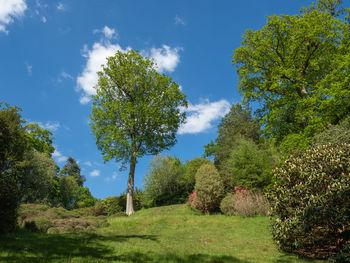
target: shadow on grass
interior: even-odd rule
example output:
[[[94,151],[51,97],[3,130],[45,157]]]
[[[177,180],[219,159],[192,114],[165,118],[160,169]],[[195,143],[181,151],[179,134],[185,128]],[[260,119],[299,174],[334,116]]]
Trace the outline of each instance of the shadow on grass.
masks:
[[[0,236],[0,262],[32,262],[36,263],[43,262],[124,262],[144,263],[149,262],[192,263],[249,263],[249,261],[239,259],[235,257],[227,255],[190,254],[180,254],[156,252],[142,252],[138,251],[122,252],[105,244],[109,242],[116,243],[126,242],[131,239],[141,239],[159,242],[157,236],[153,235],[101,235],[93,233],[87,233],[83,232],[79,233],[55,234],[38,234],[25,231],[21,231],[15,234]],[[278,259],[275,263],[290,263],[296,261],[290,259],[286,256]]]
[[[104,241],[115,242],[124,242],[130,239],[143,239],[158,242],[157,236],[151,235],[100,235],[92,233],[47,234],[40,234],[23,231],[17,232],[19,233],[6,235],[0,237],[0,262],[72,262],[134,262],[138,263],[153,262],[196,263],[203,262],[222,263],[226,262],[235,263],[250,263],[231,256],[216,256],[203,254],[183,255],[178,255],[170,253],[164,254],[160,254],[153,252],[130,252],[122,254],[110,247],[103,244]]]

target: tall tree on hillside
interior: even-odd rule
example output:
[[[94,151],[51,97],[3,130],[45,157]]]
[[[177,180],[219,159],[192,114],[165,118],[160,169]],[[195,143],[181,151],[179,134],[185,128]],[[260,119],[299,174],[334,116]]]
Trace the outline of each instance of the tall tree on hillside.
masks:
[[[256,143],[259,143],[261,133],[258,119],[252,117],[252,113],[251,108],[247,106],[243,106],[242,104],[237,103],[232,105],[230,111],[224,116],[218,126],[218,136],[215,140],[215,142],[212,142],[205,146],[205,152],[206,156],[213,156],[215,166],[220,170],[224,169],[226,162],[230,157],[231,153],[233,149],[237,145],[241,138],[249,139]]]
[[[66,162],[66,163],[61,170],[59,174],[61,176],[70,176],[75,179],[76,183],[77,181],[78,186],[82,186],[83,184],[86,180],[85,176],[81,174],[81,169],[77,163],[76,160],[71,157],[69,157]]]
[[[350,113],[350,28],[349,17],[339,16],[344,10],[339,8],[340,0],[321,0],[315,5],[302,9],[301,13],[296,15],[275,15],[268,17],[267,24],[261,29],[256,31],[248,30],[243,37],[243,41],[240,47],[234,50],[232,63],[236,66],[239,77],[239,89],[246,103],[259,102],[257,112],[262,121],[265,133],[269,136],[273,136],[287,148],[300,147],[304,146],[311,140],[314,134],[330,124],[336,124]]]
[[[98,147],[102,152],[105,162],[114,159],[118,162],[122,160],[123,168],[128,162],[130,166],[128,183],[126,212],[129,216],[134,212],[133,205],[134,176],[137,159],[147,154],[155,155],[164,149],[168,149],[176,143],[176,132],[185,118],[185,113],[180,111],[180,107],[188,106],[184,95],[179,89],[179,85],[166,75],[157,73],[154,62],[147,57],[143,57],[136,51],[131,50],[125,53],[119,52],[107,59],[107,63],[99,74],[99,80],[96,89],[96,93],[93,97],[93,104],[90,124]]]
[[[26,150],[28,150],[28,143],[26,137],[25,129],[23,127],[24,121],[19,113],[21,109],[17,107],[12,107],[6,104],[5,108],[0,101],[0,233],[10,232],[14,230],[17,222],[17,211],[19,204],[21,195],[20,190],[20,186],[23,184],[24,168],[26,166],[25,155]]]

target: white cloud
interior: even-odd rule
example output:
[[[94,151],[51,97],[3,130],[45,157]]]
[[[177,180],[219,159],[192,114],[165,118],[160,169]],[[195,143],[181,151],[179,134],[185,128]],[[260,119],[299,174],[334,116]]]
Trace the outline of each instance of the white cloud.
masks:
[[[18,18],[24,15],[24,11],[28,8],[27,7],[25,0],[0,0],[0,31],[4,32],[4,33],[8,34],[8,29],[7,31],[6,26],[13,22],[14,18]]]
[[[90,176],[95,177],[96,177],[100,175],[100,171],[96,169],[94,170],[91,172],[90,171]]]
[[[37,122],[39,126],[43,129],[47,129],[51,131],[56,131],[60,126],[59,122],[55,121],[48,121],[46,123],[38,122]]]
[[[175,24],[178,25],[184,25],[182,26],[186,25],[186,23],[181,17],[176,14],[175,19]]]
[[[64,11],[65,9],[65,8],[62,2],[59,2],[57,6],[56,5],[57,10]]]
[[[32,67],[33,69],[32,65],[31,65],[27,62],[25,62],[27,72],[30,77],[32,74]]]
[[[54,154],[53,152],[52,157],[56,159],[58,163],[60,163],[64,162],[69,158],[63,155],[56,149],[55,148]]]
[[[82,50],[82,56],[86,58],[86,64],[81,74],[77,78],[76,90],[82,90],[83,92],[80,98],[80,104],[87,104],[91,99],[90,97],[96,93],[95,86],[98,81],[98,77],[97,72],[101,70],[101,65],[106,64],[106,58],[115,55],[116,51],[126,52],[132,48],[128,47],[124,50],[119,44],[115,44],[109,41],[117,35],[115,29],[106,26],[102,29],[93,31],[94,33],[101,32],[104,34],[104,38],[99,41],[94,43],[90,50],[86,44]],[[157,70],[160,72],[168,71],[169,72],[173,72],[180,61],[179,51],[183,48],[172,48],[164,44],[161,48],[153,48],[149,51],[144,50],[141,52],[143,55],[153,57],[157,65]]]
[[[44,23],[48,22],[47,21],[46,17],[44,17],[46,16],[42,17],[41,21]]]
[[[57,82],[60,83],[64,80],[62,79],[67,79],[72,80],[74,79],[73,76],[68,73],[67,73],[64,71],[62,71],[57,79]]]
[[[110,28],[107,26],[103,26],[105,27],[101,29],[97,29],[93,30],[94,35],[95,34],[98,33],[102,33],[106,39],[114,39],[118,38],[118,35],[115,29],[114,28]]]
[[[91,168],[92,164],[90,161],[88,161],[83,163],[87,166],[90,166]]]
[[[85,104],[90,101],[90,96],[95,94],[96,90],[93,88],[97,84],[98,78],[97,72],[101,70],[101,65],[106,63],[106,58],[114,55],[118,51],[126,52],[117,44],[113,44],[109,42],[104,43],[96,42],[93,46],[91,50],[88,50],[87,46],[84,46],[83,52],[83,56],[86,57],[87,61],[84,69],[82,73],[78,76],[77,81],[77,90],[83,90],[83,93],[80,99],[80,103]]]
[[[180,57],[179,52],[183,49],[178,47],[172,48],[170,46],[164,45],[163,44],[162,48],[151,48],[150,53],[150,57],[152,57],[155,61],[157,65],[157,70],[162,73],[163,71],[173,72],[177,66],[180,61]]]
[[[116,172],[114,172],[111,177],[104,178],[106,179],[104,180],[108,182],[116,180],[118,175]]]
[[[229,112],[230,108],[230,104],[227,100],[222,100],[215,102],[209,102],[209,100],[205,100],[204,102],[194,105],[190,103],[187,109],[182,109],[187,112],[187,117],[186,122],[179,129],[178,134],[193,134],[202,132],[211,128],[213,122],[225,116]]]

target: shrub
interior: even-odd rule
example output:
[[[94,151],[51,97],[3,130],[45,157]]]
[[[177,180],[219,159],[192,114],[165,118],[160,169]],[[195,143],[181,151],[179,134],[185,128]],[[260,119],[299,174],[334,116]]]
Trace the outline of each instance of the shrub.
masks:
[[[213,212],[218,211],[220,203],[224,193],[224,188],[223,183],[219,174],[217,170],[213,164],[206,164],[201,166],[198,170],[196,174],[196,178],[195,191],[196,195],[191,207],[198,209],[207,214]]]
[[[33,232],[46,233],[48,229],[54,226],[54,224],[49,220],[45,218],[38,218],[32,220],[24,221],[24,228],[25,228]]]
[[[235,194],[231,193],[228,193],[222,200],[220,204],[220,209],[222,212],[223,213],[227,215],[234,215],[236,214],[235,207]]]
[[[250,217],[258,215],[264,216],[268,215],[268,212],[270,207],[268,202],[261,193],[251,193],[244,189],[241,188],[237,190],[235,194],[230,193],[221,201],[220,208],[223,213],[227,215],[238,215],[246,217]]]
[[[345,247],[349,246],[350,226],[350,145],[346,144],[335,145],[329,144],[307,149],[305,152],[295,154],[287,158],[283,165],[274,171],[276,183],[269,193],[269,197],[272,207],[272,235],[281,248],[287,251],[291,251],[308,256],[313,256],[319,258],[326,258],[335,255],[341,250],[345,251]]]

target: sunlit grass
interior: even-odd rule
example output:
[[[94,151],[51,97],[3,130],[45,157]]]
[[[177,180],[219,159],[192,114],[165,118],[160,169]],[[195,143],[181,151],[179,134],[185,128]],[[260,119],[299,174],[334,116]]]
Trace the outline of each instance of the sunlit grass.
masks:
[[[269,219],[265,217],[247,218],[218,215],[205,216],[191,210],[185,205],[171,206],[142,210],[129,217],[111,218],[109,227],[98,229],[96,233],[44,234],[35,234],[22,231],[18,233],[1,237],[0,244],[0,262],[189,262],[238,262],[242,263],[255,262],[275,262],[281,263],[304,262],[322,262],[318,261],[301,259],[295,256],[280,252],[273,243],[269,229]]]

